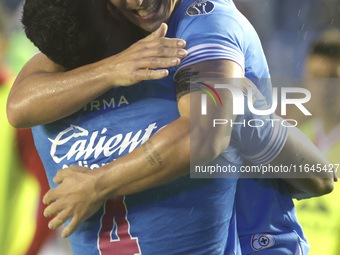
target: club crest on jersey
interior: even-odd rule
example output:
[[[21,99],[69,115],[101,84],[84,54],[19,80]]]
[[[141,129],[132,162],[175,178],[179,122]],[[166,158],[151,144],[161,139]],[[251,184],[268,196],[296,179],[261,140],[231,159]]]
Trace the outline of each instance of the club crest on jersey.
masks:
[[[251,246],[254,251],[258,251],[269,248],[275,245],[275,239],[272,235],[268,234],[253,234],[251,238]]]
[[[189,16],[203,15],[211,13],[214,10],[215,6],[211,1],[203,0],[199,0],[192,4],[186,11]]]

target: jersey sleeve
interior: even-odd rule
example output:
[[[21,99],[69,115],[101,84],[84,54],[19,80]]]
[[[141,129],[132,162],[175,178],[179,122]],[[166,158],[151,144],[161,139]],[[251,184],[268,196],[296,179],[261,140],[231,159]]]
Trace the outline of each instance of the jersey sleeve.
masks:
[[[241,138],[243,149],[243,158],[253,164],[258,165],[263,164],[267,164],[274,160],[281,151],[286,142],[288,133],[287,131],[287,127],[282,125],[282,121],[277,117],[275,115],[271,115],[270,119],[266,119],[263,126],[255,128],[256,127],[250,127],[247,131],[243,132]]]
[[[225,1],[207,1],[214,4],[214,8],[210,13],[198,15],[188,15],[187,11],[184,18],[179,22],[176,37],[186,40],[187,44],[186,48],[188,52],[187,57],[183,59],[178,69],[203,61],[218,59],[225,59],[233,61],[240,65],[244,71],[245,66],[245,62],[243,42],[243,38],[248,28],[248,24],[244,25],[247,22],[244,18],[237,10],[234,5]]]
[[[249,107],[245,105],[244,126],[238,129],[240,142],[242,147],[243,158],[255,165],[266,164],[270,163],[279,154],[286,142],[288,134],[288,124],[274,114],[266,115],[256,115],[249,111]],[[251,86],[253,93],[253,104],[255,109],[268,110],[269,106],[265,98],[252,83]]]

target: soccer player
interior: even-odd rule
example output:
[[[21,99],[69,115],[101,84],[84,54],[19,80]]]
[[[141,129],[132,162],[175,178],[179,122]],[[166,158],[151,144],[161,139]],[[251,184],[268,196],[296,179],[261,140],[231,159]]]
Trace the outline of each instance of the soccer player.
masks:
[[[144,191],[148,193],[139,193],[131,196],[126,196],[125,205],[129,209],[131,231],[134,231],[139,237],[138,240],[130,236],[131,239],[126,239],[132,246],[140,241],[142,250],[146,249],[145,253],[152,253],[152,249],[165,249],[165,253],[186,253],[202,252],[202,254],[213,253],[220,254],[227,243],[227,230],[232,214],[233,192],[236,183],[231,179],[211,180],[212,181],[204,180],[204,181],[190,180],[186,176],[152,190]],[[167,121],[176,120],[163,129],[150,140],[131,153],[118,159],[114,162],[91,172],[80,170],[81,167],[74,166],[59,172],[54,180],[63,183],[58,188],[51,191],[47,196],[48,202],[52,202],[55,192],[62,192],[62,189],[69,185],[75,187],[73,182],[78,178],[78,192],[59,197],[59,201],[51,205],[49,214],[59,211],[60,205],[70,203],[66,200],[76,198],[80,194],[86,198],[81,201],[81,206],[78,204],[77,211],[80,207],[85,210],[90,209],[93,214],[101,206],[102,201],[98,197],[95,199],[96,193],[90,191],[89,193],[80,192],[84,187],[90,189],[93,182],[87,180],[91,176],[91,180],[96,177],[98,173],[103,173],[105,169],[109,170],[105,172],[105,182],[108,181],[108,188],[115,187],[116,182],[119,188],[109,193],[113,196],[118,194],[127,194],[142,190],[156,184],[167,182],[169,179],[173,179],[184,173],[175,172],[182,167],[186,169],[184,172],[188,171],[188,145],[185,142],[189,138],[181,132],[188,132],[188,125],[187,119],[189,114],[185,114],[186,110],[183,113],[183,110],[189,108],[185,99],[188,99],[187,94],[179,98],[179,108],[182,116],[177,119],[176,107],[169,100],[163,98],[160,107],[164,107],[166,103],[168,106],[166,110],[168,115],[165,120],[157,120],[157,124],[165,121],[163,126]],[[209,69],[213,68],[214,76],[223,75],[231,76],[231,77],[243,77],[243,71],[247,71],[252,65],[250,60],[253,56],[250,52],[253,48],[260,47],[256,34],[241,14],[238,13],[232,2],[213,1],[194,2],[182,2],[173,15],[169,26],[169,34],[175,37],[182,35],[183,38],[186,39],[190,53],[183,61],[177,74],[178,87],[181,96],[187,88],[183,88],[188,82],[186,78],[194,75],[198,77],[202,68],[204,70],[201,75],[210,75]],[[118,141],[116,150],[123,148],[121,153],[127,152],[124,151],[124,146],[120,146],[119,142],[124,138],[121,134],[130,134],[129,136],[136,134],[133,132],[121,133],[126,132],[126,126],[122,125],[121,128],[124,128],[124,131],[113,131],[105,127],[105,122],[101,128],[96,127],[96,131],[89,132],[89,127],[85,124],[88,116],[91,116],[91,121],[96,121],[95,118],[101,121],[109,121],[109,119],[102,116],[108,116],[108,111],[105,112],[104,105],[110,99],[109,92],[99,99],[104,103],[101,106],[100,102],[92,103],[72,116],[65,118],[57,122],[35,128],[37,142],[41,141],[41,148],[38,143],[43,158],[45,158],[45,165],[50,172],[50,179],[52,179],[59,166],[60,169],[67,160],[71,162],[94,167],[99,167],[95,157],[94,161],[87,160],[89,156],[96,155],[102,157],[105,153],[110,154],[110,150],[114,150],[115,148],[112,143]],[[199,203],[201,206],[214,205],[220,203],[212,200],[212,196],[215,199],[221,198],[221,207],[213,208],[212,213],[215,213],[211,219],[205,217],[204,226],[210,226],[204,232],[206,239],[198,245],[195,237],[198,237],[191,232],[196,228],[192,229],[188,226],[202,220],[203,215],[198,218],[189,213],[191,218],[182,217],[183,210],[200,208]],[[175,210],[173,215],[177,215],[176,212],[181,212],[180,222],[184,228],[179,231],[185,240],[179,240],[173,228],[175,226],[169,222],[162,222],[163,226],[155,226],[155,229],[149,229],[149,233],[146,230],[140,235],[137,232],[144,226],[150,226],[154,222],[154,218],[162,212],[165,207],[168,214],[168,210]],[[134,16],[157,17],[158,12],[171,10],[169,13],[172,13],[171,5],[166,6],[165,2],[157,1],[146,6],[137,6],[135,9],[124,9],[124,5],[120,6],[118,2],[113,1],[116,6],[124,13],[124,11],[128,12],[126,16],[133,13]],[[133,112],[135,117],[138,113],[142,113],[140,107],[133,108],[137,103],[137,107],[140,100],[137,100],[130,104],[128,99],[120,97],[122,100],[121,108],[117,108],[112,117],[118,118],[118,122],[115,121],[114,124],[122,123],[130,118],[128,112]],[[203,23],[209,24],[210,21],[212,26],[208,28],[221,29],[225,32],[222,24],[228,21],[235,31],[231,34],[225,33],[229,39],[218,40],[219,38],[209,37],[212,30],[204,30],[209,36],[201,37],[201,29],[199,35],[197,35],[198,28],[201,28]],[[151,238],[148,240],[147,235],[154,236],[153,231],[156,233],[158,228],[173,230],[172,242],[176,242],[175,248],[178,250],[169,251],[168,246],[164,239],[162,244],[153,238],[155,246],[148,246],[147,243],[151,241]],[[81,225],[81,228],[76,231],[77,237],[71,238],[73,243],[74,251],[80,251],[85,248],[77,243],[86,235],[85,229],[93,228],[101,233],[102,228],[97,229],[98,215]],[[232,153],[238,150],[241,156],[241,143],[234,143],[234,140],[230,141],[229,152],[223,154],[230,163],[240,165],[242,160],[235,162],[235,154]],[[220,142],[219,139],[226,137],[215,137],[213,145],[221,145],[221,148],[218,148],[217,153],[206,155],[207,151],[203,151],[203,154],[195,154],[210,160],[222,152],[229,142],[223,139]],[[270,138],[275,136],[273,130],[270,131],[268,136],[258,138],[264,143],[259,144],[265,147],[265,144],[275,150],[277,149],[277,153],[285,140],[284,134],[279,132],[277,134],[282,134],[280,142],[275,145],[279,147],[271,147]],[[118,247],[117,244],[120,245],[118,242],[109,243],[100,241],[102,235],[99,234],[98,247],[102,252]],[[138,210],[138,205],[145,205],[150,196],[150,192],[154,194],[156,191],[159,195],[158,199],[162,201],[148,201],[155,202],[151,208],[143,207],[143,211]],[[110,206],[109,202],[106,207],[108,209],[105,213],[112,213],[113,211],[122,210],[122,217],[119,222],[126,226],[128,223],[122,219],[125,218],[124,206]],[[142,95],[149,89],[148,86],[152,86],[152,82],[146,82],[133,87],[133,92]],[[239,22],[247,26],[252,33],[247,34],[256,41],[241,40],[242,37],[237,37],[238,33],[244,29]],[[153,100],[153,108],[146,107],[143,109],[143,116],[145,116],[145,110],[151,111],[148,118],[162,117],[159,112],[154,113],[157,101]],[[72,226],[77,228],[78,220],[83,221],[88,215],[77,215],[81,218],[74,217],[69,226],[70,233],[73,231]],[[45,65],[43,66],[48,68],[49,72],[43,70],[42,73],[48,73],[49,76],[52,69],[56,67],[49,63],[47,59],[40,55],[40,61],[43,60]],[[146,124],[141,124],[134,120],[133,126],[137,128],[136,133],[139,134],[136,138],[138,143],[141,131],[139,128]],[[54,224],[60,225],[69,216],[64,213],[65,219],[61,216],[52,221]],[[138,226],[137,215],[142,213],[146,222]],[[174,198],[177,202],[170,207],[165,206],[164,202],[167,199],[174,202]],[[142,24],[147,30],[149,25],[153,25],[146,22],[145,24],[143,22],[149,20],[147,18],[137,18],[143,21]],[[256,154],[259,152],[254,150],[247,151],[250,153],[249,157],[256,158]],[[163,25],[152,37],[162,35]],[[264,153],[265,156],[268,154],[268,157],[264,157],[266,161],[271,161],[271,156],[275,157],[276,155],[269,156],[270,152]],[[86,181],[85,186],[80,187],[79,177]],[[107,217],[104,215],[101,220],[112,221],[112,215]],[[144,200],[142,204],[139,204],[136,198],[135,202],[133,197],[136,196]],[[35,82],[40,79],[46,79],[46,75],[36,76]],[[162,86],[169,89],[172,80],[165,80],[168,84]],[[173,140],[169,142],[163,139],[164,136],[173,137]],[[262,52],[257,53],[259,58],[265,61]],[[168,187],[167,193],[173,192],[162,197],[165,188]],[[151,215],[151,208],[157,205],[160,210],[153,210]],[[141,163],[147,166],[146,169],[140,170]],[[82,137],[73,143],[69,141],[74,138]],[[200,197],[200,203],[190,198]],[[122,88],[120,90],[129,93],[129,88]],[[125,178],[120,178],[120,171],[124,172]],[[69,125],[71,121],[80,124],[71,126]],[[176,70],[170,70],[170,79]],[[189,236],[182,231],[188,228]],[[57,86],[52,93],[59,93]],[[110,133],[118,133],[118,136],[110,136]],[[160,160],[163,154],[169,158]],[[105,228],[105,231],[111,232],[112,228]],[[177,161],[175,162],[171,159],[176,155]],[[246,144],[246,147],[252,148],[252,144]],[[124,202],[118,199],[115,204]],[[204,211],[202,207],[198,210],[200,213]],[[191,242],[195,242],[195,247],[190,245]],[[219,21],[216,17],[221,17],[220,23],[215,21]],[[109,163],[113,158],[105,159]],[[214,237],[216,238],[214,243],[210,243]],[[141,158],[145,152],[146,159]],[[76,70],[78,73],[85,68]],[[153,127],[147,126],[146,131]],[[258,146],[257,151],[264,147]],[[152,88],[154,92],[157,87],[154,86]],[[117,114],[122,114],[123,117],[116,116]],[[178,199],[184,199],[180,204]],[[229,199],[229,204],[226,204],[226,199]],[[122,232],[117,229],[117,235]],[[183,153],[178,154],[180,148]],[[173,208],[174,205],[182,207]],[[186,189],[180,190],[185,185]],[[265,92],[265,84],[262,89]],[[228,132],[226,129],[220,132]],[[46,150],[46,146],[52,149]],[[176,187],[176,191],[170,187]],[[182,246],[186,239],[186,245]],[[227,20],[223,22],[222,17]],[[131,143],[130,138],[126,140]],[[180,250],[180,249],[191,249],[191,250]],[[174,3],[171,1],[166,2],[166,3]],[[106,141],[107,136],[110,142]],[[245,60],[249,60],[247,65]],[[41,70],[36,73],[41,74]],[[105,143],[107,147],[102,147]],[[115,182],[116,177],[119,181]],[[226,228],[220,233],[221,229]],[[65,207],[63,212],[67,211]],[[218,43],[214,43],[216,39]],[[121,63],[124,59],[120,59]],[[69,76],[72,72],[68,72]],[[155,127],[151,131],[155,131]],[[172,141],[176,142],[172,145]],[[157,145],[153,145],[154,141]],[[152,164],[148,166],[148,162]],[[143,179],[143,175],[147,177]],[[28,70],[28,73],[33,70]],[[110,128],[113,128],[111,123]],[[43,136],[38,137],[38,134]],[[89,143],[84,138],[87,138]],[[63,69],[56,69],[62,71]],[[144,122],[145,120],[138,120]],[[246,36],[243,32],[242,35]],[[122,171],[123,166],[125,169]],[[199,195],[202,192],[202,196]],[[117,217],[115,219],[117,223]]]

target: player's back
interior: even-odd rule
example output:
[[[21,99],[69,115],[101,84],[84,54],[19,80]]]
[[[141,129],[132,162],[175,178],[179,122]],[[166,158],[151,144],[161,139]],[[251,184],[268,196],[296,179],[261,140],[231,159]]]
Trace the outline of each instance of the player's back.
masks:
[[[82,224],[70,238],[73,254],[119,254],[123,251],[127,254],[223,254],[228,238],[227,232],[233,215],[236,184],[236,179],[191,179],[188,175],[167,184],[135,194],[108,200],[103,208]],[[172,75],[164,80],[146,82],[129,87],[112,90],[88,104],[82,110],[71,116],[50,124],[40,126],[33,128],[36,145],[45,167],[51,187],[56,187],[52,180],[58,169],[64,168],[71,165],[79,165],[94,169],[130,152],[139,146],[160,129],[179,117],[175,95],[175,89]]]

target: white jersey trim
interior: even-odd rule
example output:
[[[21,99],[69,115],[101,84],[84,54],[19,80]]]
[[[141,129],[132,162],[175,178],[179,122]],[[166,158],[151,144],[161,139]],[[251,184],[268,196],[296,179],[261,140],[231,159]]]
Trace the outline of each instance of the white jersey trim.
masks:
[[[192,47],[187,50],[189,55],[185,58],[179,66],[179,70],[184,67],[200,62],[208,60],[219,59],[227,59],[235,62],[240,65],[243,71],[245,70],[245,59],[244,54],[240,51],[223,45],[210,43],[206,43],[204,44],[200,44]]]
[[[288,135],[287,127],[283,127],[280,122],[273,122],[275,123],[274,130],[268,144],[265,147],[262,151],[254,155],[248,156],[250,155],[244,155],[244,158],[254,164],[260,165],[261,164],[267,164],[271,162],[280,153],[286,142]]]

